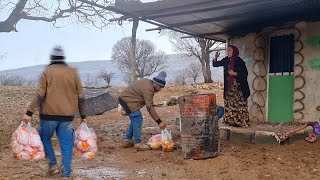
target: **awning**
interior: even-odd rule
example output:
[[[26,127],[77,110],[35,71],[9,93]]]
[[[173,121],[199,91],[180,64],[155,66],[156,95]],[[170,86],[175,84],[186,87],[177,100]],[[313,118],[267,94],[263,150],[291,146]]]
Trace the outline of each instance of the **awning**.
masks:
[[[159,26],[160,27],[152,30],[170,29],[194,36],[224,41],[231,36],[242,36],[252,32],[258,32],[267,27],[273,26],[277,26],[294,23],[301,21],[320,21],[320,0],[165,0],[147,3],[142,3],[138,1],[134,1],[118,0],[114,6],[108,6],[107,9],[123,15],[123,18],[138,18],[143,21]]]

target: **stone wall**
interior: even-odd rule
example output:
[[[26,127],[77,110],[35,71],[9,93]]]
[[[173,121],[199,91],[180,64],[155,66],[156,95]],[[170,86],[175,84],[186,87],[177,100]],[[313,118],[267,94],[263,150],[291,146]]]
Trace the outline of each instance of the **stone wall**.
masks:
[[[317,109],[320,105],[320,71],[311,68],[309,64],[311,60],[316,58],[320,58],[320,46],[316,47],[309,44],[306,40],[312,36],[316,36],[320,37],[320,22],[314,22],[312,23],[303,23],[297,24],[297,27],[301,29],[302,35],[301,37],[304,43],[303,45],[304,47],[301,53],[303,54],[304,58],[303,66],[304,70],[303,74],[302,74],[305,79],[305,87],[301,90],[305,93],[305,98],[303,102],[304,104],[304,112],[303,110],[304,117],[303,121],[314,121],[319,120],[320,116],[320,111],[317,111]],[[320,42],[317,44],[320,45]]]

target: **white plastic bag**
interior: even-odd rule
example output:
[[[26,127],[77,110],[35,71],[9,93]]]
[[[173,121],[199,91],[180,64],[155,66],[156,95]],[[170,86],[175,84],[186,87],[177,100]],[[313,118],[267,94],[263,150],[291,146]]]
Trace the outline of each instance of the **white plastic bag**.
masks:
[[[168,152],[172,151],[173,147],[174,149],[174,144],[173,142],[171,133],[166,129],[164,129],[161,131],[162,141],[162,150],[166,152]]]
[[[33,127],[33,131],[31,132],[29,136],[30,142],[29,142],[31,147],[36,148],[43,148],[43,145],[39,134]]]
[[[30,123],[26,124],[23,121],[19,126],[12,135],[11,141],[11,145],[14,156],[16,159],[25,160],[40,160],[44,158],[45,154],[43,149],[43,145],[40,137],[36,129],[32,127]]]
[[[120,115],[125,116],[126,115],[125,111],[121,105],[119,103],[118,106],[117,110]]]
[[[18,126],[18,130],[16,130],[17,132],[17,142],[22,145],[28,145],[29,141],[29,135],[30,133],[28,128],[29,126],[29,124],[27,125],[28,127],[23,127],[24,123],[21,123],[19,127]]]
[[[158,135],[153,135],[149,140],[147,144],[154,150],[157,150],[161,148],[162,136],[162,134],[156,134]]]
[[[75,138],[74,143],[75,153],[77,154],[81,154],[82,158],[86,160],[89,160],[94,158],[97,151],[97,137],[93,129],[91,128],[89,129],[86,123],[83,122],[78,128],[75,132]]]

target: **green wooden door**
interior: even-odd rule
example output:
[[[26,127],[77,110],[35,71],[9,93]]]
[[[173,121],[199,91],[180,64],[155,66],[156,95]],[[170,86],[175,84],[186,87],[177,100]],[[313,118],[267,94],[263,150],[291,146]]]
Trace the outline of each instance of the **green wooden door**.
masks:
[[[272,122],[289,122],[293,120],[293,108],[294,80],[294,76],[292,75],[287,75],[283,76],[269,76],[269,93],[268,100],[269,98],[268,105],[268,120]]]
[[[270,38],[270,55],[269,74],[268,97],[268,121],[273,122],[290,122],[294,119],[293,115],[294,89],[294,77],[293,73],[294,59],[294,35],[286,35],[284,36],[278,36]]]

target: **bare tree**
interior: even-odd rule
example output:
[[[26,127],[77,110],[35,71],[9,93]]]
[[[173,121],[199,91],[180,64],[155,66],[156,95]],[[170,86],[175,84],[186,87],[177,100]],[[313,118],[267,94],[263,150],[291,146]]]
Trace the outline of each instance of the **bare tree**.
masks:
[[[107,82],[107,87],[111,86],[110,85],[110,83],[115,74],[116,73],[101,70],[100,71],[97,77],[101,79],[102,79]]]
[[[194,83],[196,83],[196,79],[201,75],[201,66],[197,63],[191,63],[187,69],[187,76],[193,79]]]
[[[105,0],[95,0],[90,2],[85,0],[54,0],[50,1],[44,0],[0,0],[0,11],[5,12],[9,12],[7,17],[4,21],[0,21],[0,32],[17,32],[16,26],[21,20],[40,21],[52,23],[53,27],[62,27],[66,25],[63,23],[80,23],[84,25],[91,25],[95,27],[100,29],[104,28],[110,24],[107,18],[113,14],[106,10],[99,7],[99,5],[104,6],[110,5],[111,1]],[[68,17],[68,21],[57,21],[60,19],[64,19]]]
[[[124,73],[124,78],[123,79],[125,83],[129,85],[132,81],[131,80],[131,74],[129,73]]]
[[[93,77],[90,73],[86,73],[84,76],[83,78],[82,76],[83,83],[85,87],[94,87],[98,85],[99,83],[97,79],[97,77],[96,79],[94,75]]]
[[[6,57],[7,53],[3,53],[5,54],[0,54],[0,60],[4,60]]]
[[[164,52],[160,51],[156,51],[156,47],[151,41],[145,40],[141,40],[137,39],[136,54],[136,63],[137,67],[136,70],[136,74],[138,78],[143,78],[161,70],[163,70],[166,66],[166,62],[164,58]],[[112,61],[117,63],[120,70],[125,74],[131,74],[131,66],[132,64],[130,59],[131,55],[131,37],[126,37],[117,42],[113,47],[112,52],[112,58],[111,56]]]
[[[24,77],[18,75],[14,75],[5,73],[6,74],[0,74],[0,85],[3,86],[23,86],[26,81],[24,78]]]
[[[186,85],[186,80],[188,76],[187,77],[188,71],[187,69],[182,69],[184,70],[180,70],[176,77],[175,76],[174,83],[176,85]]]
[[[36,79],[30,79],[26,80],[26,81],[25,85],[28,86],[34,87],[37,86],[38,82],[38,80]]]
[[[212,83],[213,81],[211,76],[211,72],[210,67],[211,67],[210,60],[210,53],[214,51],[222,45],[224,45],[220,42],[202,38],[181,38],[183,35],[179,33],[175,32],[165,32],[164,35],[169,35],[170,39],[170,43],[171,42],[175,48],[177,52],[186,54],[186,55],[191,57],[195,57],[200,61],[205,84],[206,83]]]

